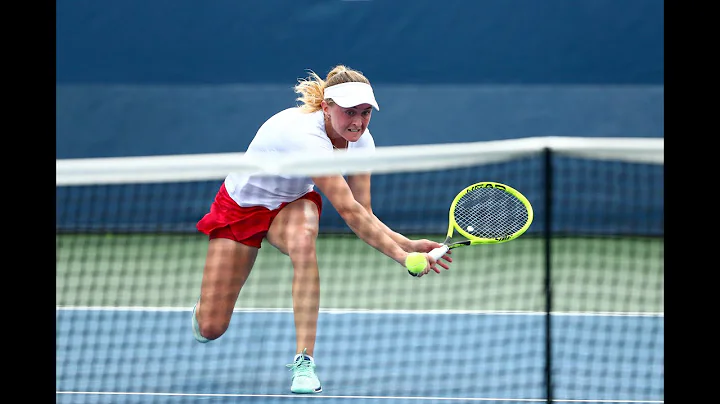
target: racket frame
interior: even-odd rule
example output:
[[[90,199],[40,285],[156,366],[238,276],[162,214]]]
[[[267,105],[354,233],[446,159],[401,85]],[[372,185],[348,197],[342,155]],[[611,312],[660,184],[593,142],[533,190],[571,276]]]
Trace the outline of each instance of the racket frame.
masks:
[[[529,227],[533,221],[534,215],[532,206],[528,199],[521,193],[517,190],[505,184],[497,182],[486,181],[476,183],[468,186],[459,192],[455,197],[452,202],[448,212],[449,219],[447,235],[441,247],[436,248],[429,252],[429,255],[438,260],[451,249],[471,245],[504,243],[513,240],[523,234]],[[454,217],[455,209],[461,198],[468,193],[476,190],[480,188],[493,188],[501,190],[512,195],[522,203],[528,212],[528,217],[525,224],[519,230],[508,236],[493,238],[483,238],[474,236],[458,225]],[[467,239],[450,242],[455,231]],[[408,271],[411,275],[415,275]]]
[[[486,181],[473,184],[467,187],[458,193],[451,204],[449,211],[449,223],[447,235],[444,244],[448,242],[453,237],[454,230],[467,239],[467,240],[458,241],[448,245],[451,248],[468,245],[487,244],[496,244],[510,241],[520,236],[528,229],[532,222],[534,217],[533,209],[531,204],[525,196],[517,190],[507,185],[496,182],[488,182]],[[493,238],[483,238],[474,236],[458,225],[454,217],[455,208],[464,195],[480,188],[493,188],[501,190],[512,195],[522,203],[528,212],[528,217],[524,226],[512,234],[508,236]]]
[[[532,205],[524,195],[515,189],[505,184],[494,182],[487,181],[475,183],[469,186],[460,191],[453,200],[449,209],[449,221],[447,234],[442,246],[432,250],[428,253],[436,260],[443,256],[448,250],[465,246],[483,244],[496,244],[508,242],[522,235],[529,227],[533,220],[534,216]],[[479,188],[493,188],[501,190],[510,194],[517,198],[525,207],[528,213],[528,218],[524,226],[511,235],[499,238],[482,238],[474,236],[466,231],[457,224],[454,217],[455,209],[460,199],[468,193],[476,190]],[[467,240],[460,240],[450,243],[455,230]]]

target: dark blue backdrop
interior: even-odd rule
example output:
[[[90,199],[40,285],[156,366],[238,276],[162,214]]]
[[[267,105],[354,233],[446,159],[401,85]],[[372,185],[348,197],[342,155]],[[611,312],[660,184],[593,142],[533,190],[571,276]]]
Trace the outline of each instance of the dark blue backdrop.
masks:
[[[663,34],[664,4],[662,0],[389,0],[348,1],[336,0],[219,0],[204,2],[189,0],[57,0],[57,79],[59,83],[116,83],[171,84],[286,83],[308,67],[322,71],[340,62],[361,68],[375,83],[411,84],[663,84]]]
[[[664,3],[660,0],[382,0],[360,1],[322,0],[216,0],[208,3],[189,0],[57,0],[57,158],[69,158],[243,151],[259,125],[275,111],[296,104],[292,86],[309,68],[323,75],[338,62],[362,70],[375,85],[381,109],[370,123],[380,145],[459,142],[532,136],[610,136],[663,137]]]

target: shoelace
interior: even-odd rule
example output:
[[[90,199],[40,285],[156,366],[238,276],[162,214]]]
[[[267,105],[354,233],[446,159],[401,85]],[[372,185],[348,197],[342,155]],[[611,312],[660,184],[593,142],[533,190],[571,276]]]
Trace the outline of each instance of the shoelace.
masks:
[[[289,368],[289,370],[293,372],[295,376],[302,376],[309,377],[314,374],[314,364],[309,360],[301,356],[294,362],[285,366]]]

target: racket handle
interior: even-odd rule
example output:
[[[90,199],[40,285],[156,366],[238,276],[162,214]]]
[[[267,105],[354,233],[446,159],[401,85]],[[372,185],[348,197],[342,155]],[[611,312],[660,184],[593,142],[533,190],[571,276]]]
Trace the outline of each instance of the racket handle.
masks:
[[[428,254],[436,260],[437,260],[443,256],[449,249],[450,248],[446,245],[441,245],[443,246],[434,249],[429,252]]]

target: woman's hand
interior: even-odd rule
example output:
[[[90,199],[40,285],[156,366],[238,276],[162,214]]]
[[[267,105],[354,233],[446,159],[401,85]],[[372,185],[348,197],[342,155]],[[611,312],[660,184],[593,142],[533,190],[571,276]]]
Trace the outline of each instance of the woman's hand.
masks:
[[[442,246],[442,244],[431,240],[423,239],[419,239],[417,240],[410,240],[409,247],[409,252],[420,252],[427,253],[434,249]],[[452,261],[452,258],[450,256],[450,250],[446,254],[436,261],[436,264],[442,266],[445,270],[449,270],[449,265]],[[431,264],[430,268],[437,273],[441,273],[437,266]],[[425,273],[424,271],[420,276]]]

